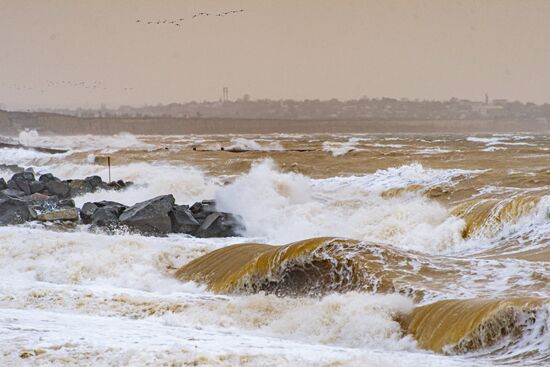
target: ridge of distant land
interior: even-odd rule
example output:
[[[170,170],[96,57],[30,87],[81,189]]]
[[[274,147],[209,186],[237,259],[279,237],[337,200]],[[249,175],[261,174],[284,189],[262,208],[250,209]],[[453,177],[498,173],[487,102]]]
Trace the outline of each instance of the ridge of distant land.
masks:
[[[294,119],[218,118],[129,117],[79,117],[43,112],[9,112],[0,110],[0,134],[13,136],[26,129],[36,129],[40,134],[73,135],[92,134],[107,135],[125,132],[142,135],[218,134],[318,133],[482,133],[504,133],[519,132],[550,133],[550,122],[545,119],[523,120],[489,119],[455,120],[457,119],[439,120],[391,119]]]
[[[128,118],[149,117],[202,118],[249,119],[308,120],[425,120],[546,120],[550,120],[550,104],[525,103],[503,99],[489,100],[488,95],[483,102],[455,98],[439,101],[384,98],[372,99],[366,98],[342,101],[336,99],[326,100],[251,100],[247,97],[237,100],[176,103],[152,105],[139,107],[125,106],[114,108],[105,107],[93,109],[78,108],[74,109],[47,109],[43,111],[79,117],[123,117]]]

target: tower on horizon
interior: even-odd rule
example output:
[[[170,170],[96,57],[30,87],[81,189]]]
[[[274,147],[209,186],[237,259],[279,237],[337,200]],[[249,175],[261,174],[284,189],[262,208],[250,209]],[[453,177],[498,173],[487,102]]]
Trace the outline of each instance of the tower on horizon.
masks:
[[[224,102],[228,102],[229,100],[229,91],[228,87],[223,87],[222,92],[222,101]]]

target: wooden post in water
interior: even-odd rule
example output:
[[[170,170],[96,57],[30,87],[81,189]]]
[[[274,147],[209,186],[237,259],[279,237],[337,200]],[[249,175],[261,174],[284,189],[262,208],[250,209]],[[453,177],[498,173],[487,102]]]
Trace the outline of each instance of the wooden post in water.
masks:
[[[108,171],[109,179],[108,181],[110,184],[111,180],[111,158],[109,155],[107,158],[108,167]]]

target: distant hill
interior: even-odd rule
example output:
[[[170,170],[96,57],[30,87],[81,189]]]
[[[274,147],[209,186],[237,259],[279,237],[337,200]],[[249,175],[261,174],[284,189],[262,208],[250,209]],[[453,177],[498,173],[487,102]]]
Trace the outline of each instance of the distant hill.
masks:
[[[107,135],[125,132],[142,135],[187,134],[222,134],[226,133],[249,134],[276,133],[500,133],[524,131],[550,133],[550,125],[547,121],[538,119],[533,121],[495,120],[379,120],[344,119],[303,119],[299,120],[285,119],[257,119],[145,117],[126,118],[118,117],[103,117],[85,118],[52,113],[16,112],[0,111],[0,134],[13,136],[25,129],[36,129],[40,134],[70,135],[93,134]]]

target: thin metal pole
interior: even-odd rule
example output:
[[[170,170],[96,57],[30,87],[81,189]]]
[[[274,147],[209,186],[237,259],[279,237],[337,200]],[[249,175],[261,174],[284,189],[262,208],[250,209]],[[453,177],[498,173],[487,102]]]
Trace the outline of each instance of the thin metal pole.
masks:
[[[109,155],[107,158],[108,165],[108,169],[109,179],[108,181],[111,182],[111,158]]]

